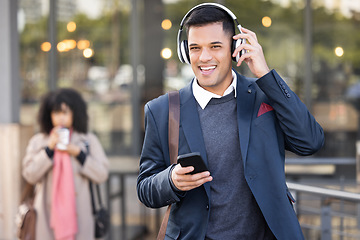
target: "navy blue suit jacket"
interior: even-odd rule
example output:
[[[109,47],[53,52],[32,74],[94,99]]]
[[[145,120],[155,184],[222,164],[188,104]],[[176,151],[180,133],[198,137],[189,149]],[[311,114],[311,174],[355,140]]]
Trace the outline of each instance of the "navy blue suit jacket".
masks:
[[[297,96],[290,89],[276,71],[273,70],[255,82],[237,73],[237,113],[241,153],[243,161],[245,178],[265,218],[268,225],[277,239],[303,239],[302,232],[291,203],[292,198],[286,185],[284,169],[285,155],[285,149],[302,156],[312,154],[322,147],[324,140],[323,130]],[[140,162],[140,172],[137,184],[138,198],[148,207],[157,208],[172,204],[171,212],[166,232],[166,239],[204,239],[211,209],[209,205],[210,191],[210,182],[190,191],[181,193],[174,191],[169,180],[170,166],[168,142],[168,98],[166,94],[145,104],[145,137]],[[184,88],[180,90],[180,118],[179,141],[179,155],[192,152],[200,152],[206,164],[207,158],[197,107],[197,103],[193,95],[191,83]]]

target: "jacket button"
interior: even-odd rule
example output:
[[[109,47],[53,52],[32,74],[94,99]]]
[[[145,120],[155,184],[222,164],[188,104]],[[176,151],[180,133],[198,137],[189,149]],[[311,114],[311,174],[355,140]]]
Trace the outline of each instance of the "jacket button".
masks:
[[[208,206],[207,204],[206,209],[209,210],[209,205]]]

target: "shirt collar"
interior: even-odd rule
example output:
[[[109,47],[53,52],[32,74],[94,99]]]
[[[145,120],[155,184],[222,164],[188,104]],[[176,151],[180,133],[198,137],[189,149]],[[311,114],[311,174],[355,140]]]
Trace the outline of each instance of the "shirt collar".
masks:
[[[236,76],[236,74],[232,69],[232,82],[228,88],[227,88],[222,96],[212,93],[206,90],[199,85],[196,78],[195,77],[192,86],[193,94],[196,100],[202,109],[204,109],[212,98],[220,98],[229,94],[233,91],[235,90],[235,94],[234,95],[236,99],[237,74]]]

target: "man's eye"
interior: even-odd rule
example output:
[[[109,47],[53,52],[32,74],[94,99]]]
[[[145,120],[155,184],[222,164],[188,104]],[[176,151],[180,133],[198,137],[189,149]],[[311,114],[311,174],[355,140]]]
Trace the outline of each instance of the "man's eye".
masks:
[[[211,47],[213,48],[220,48],[222,46],[218,45],[214,45],[214,46]]]
[[[190,47],[190,50],[195,50],[199,49],[199,47]]]

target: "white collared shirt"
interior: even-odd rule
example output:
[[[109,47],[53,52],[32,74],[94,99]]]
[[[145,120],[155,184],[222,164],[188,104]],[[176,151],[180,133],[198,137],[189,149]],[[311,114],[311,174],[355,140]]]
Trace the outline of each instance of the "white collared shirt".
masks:
[[[206,90],[199,85],[197,80],[195,77],[192,86],[193,94],[196,100],[202,109],[204,109],[212,98],[220,98],[229,94],[233,91],[235,91],[235,97],[236,99],[236,94],[237,78],[236,74],[232,69],[232,82],[228,88],[227,88],[222,96],[215,94]]]

